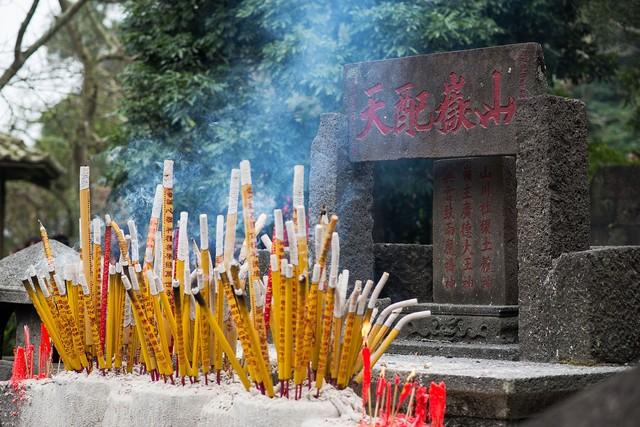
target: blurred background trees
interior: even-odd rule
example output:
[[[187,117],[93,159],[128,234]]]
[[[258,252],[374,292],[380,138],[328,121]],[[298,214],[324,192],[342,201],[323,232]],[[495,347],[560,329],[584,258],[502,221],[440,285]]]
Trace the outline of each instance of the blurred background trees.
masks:
[[[32,143],[51,154],[69,170],[51,194],[22,183],[12,183],[8,191],[17,208],[11,208],[9,246],[17,247],[37,231],[36,224],[26,224],[23,212],[37,212],[55,232],[75,236],[77,166],[90,161],[96,182],[93,207],[98,213],[109,198],[111,214],[138,215],[138,222],[146,221],[155,184],[159,182],[162,159],[176,159],[177,209],[216,214],[223,210],[230,168],[243,158],[252,160],[259,195],[256,208],[263,212],[287,203],[293,164],[308,161],[308,152],[322,112],[341,111],[342,67],[344,63],[534,40],[544,46],[551,90],[556,94],[580,98],[587,103],[590,129],[590,172],[603,165],[638,161],[640,121],[640,73],[638,50],[640,46],[640,3],[631,1],[589,0],[454,0],[382,1],[378,0],[303,2],[288,0],[126,0],[89,1],[45,46],[51,66],[66,66],[79,80],[60,101],[43,109],[35,120],[41,129]],[[411,160],[376,165],[376,241],[431,242],[430,160]],[[72,5],[71,0],[59,0],[61,14]],[[416,212],[412,217],[400,217],[400,211]]]

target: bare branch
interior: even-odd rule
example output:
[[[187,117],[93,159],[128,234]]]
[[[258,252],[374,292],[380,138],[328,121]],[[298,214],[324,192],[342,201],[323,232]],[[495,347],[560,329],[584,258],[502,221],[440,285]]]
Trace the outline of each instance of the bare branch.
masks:
[[[14,58],[19,59],[22,54],[22,42],[28,26],[32,19],[39,3],[39,0],[33,0],[32,4],[30,8],[20,26],[17,36],[14,49]]]
[[[68,9],[55,18],[53,25],[30,46],[25,50],[20,52],[18,56],[14,58],[12,63],[3,73],[0,77],[0,90],[2,90],[17,73],[21,68],[29,57],[33,55],[38,49],[44,45],[62,28],[70,21],[73,16],[90,0],[78,0]]]

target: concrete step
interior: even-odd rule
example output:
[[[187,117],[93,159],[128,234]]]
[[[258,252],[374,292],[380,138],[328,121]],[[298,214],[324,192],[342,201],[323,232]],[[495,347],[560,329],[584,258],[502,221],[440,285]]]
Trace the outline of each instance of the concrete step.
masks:
[[[430,356],[455,357],[468,357],[485,359],[508,360],[515,361],[519,359],[520,353],[518,344],[477,344],[460,342],[456,343],[451,342],[439,341],[404,339],[396,339],[390,347],[389,353],[409,355],[416,354]]]
[[[450,358],[434,356],[426,356],[387,354],[376,365],[377,371],[383,362],[391,372],[397,372],[404,378],[415,368],[418,377],[423,384],[432,381],[445,381],[447,389],[446,425],[478,427],[491,426],[514,426],[573,394],[620,372],[631,369],[627,366],[582,366],[473,358]]]

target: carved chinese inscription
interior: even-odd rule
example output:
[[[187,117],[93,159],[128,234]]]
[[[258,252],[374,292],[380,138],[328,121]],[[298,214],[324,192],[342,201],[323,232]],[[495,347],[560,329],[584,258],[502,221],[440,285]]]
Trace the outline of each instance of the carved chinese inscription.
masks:
[[[546,85],[543,72],[537,68],[541,63],[541,48],[538,44],[529,43],[489,48],[354,64],[345,66],[345,103],[349,124],[350,156],[352,161],[386,160],[415,157],[429,157],[436,158],[487,155],[516,154],[515,133],[512,124],[517,111],[518,97],[524,95],[530,96],[545,93]]]
[[[515,240],[515,194],[514,159],[510,157],[485,157],[454,160],[439,160],[434,163],[434,207],[433,216],[434,238],[433,258],[434,262],[434,302],[443,303],[508,305],[517,303],[517,288],[515,270],[517,251]]]

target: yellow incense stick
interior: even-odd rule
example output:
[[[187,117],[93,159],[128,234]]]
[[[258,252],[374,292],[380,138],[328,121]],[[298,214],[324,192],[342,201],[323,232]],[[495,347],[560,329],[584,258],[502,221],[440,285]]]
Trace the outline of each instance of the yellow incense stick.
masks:
[[[259,263],[257,251],[254,218],[253,195],[250,165],[249,161],[245,160],[240,163],[241,194],[243,211],[243,219],[245,231],[245,239],[247,243],[247,260],[249,263],[249,283],[253,285],[256,281],[260,281]],[[266,332],[264,327],[258,327],[259,320],[256,310],[256,299],[254,293],[250,292],[250,300],[253,322],[255,326],[261,342],[266,342]],[[268,361],[268,353],[267,356],[267,363]]]
[[[163,193],[162,216],[162,283],[173,313],[176,313],[173,299],[172,282],[173,258],[173,223],[174,219],[173,208],[173,160],[165,160],[163,170]]]
[[[356,281],[356,285],[350,297],[348,311],[344,328],[344,337],[340,354],[340,361],[338,371],[338,379],[337,384],[339,388],[344,388],[348,382],[347,374],[351,345],[353,338],[355,317],[355,313],[357,305],[357,300],[361,290],[358,286]]]
[[[425,318],[431,315],[431,311],[422,311],[409,314],[403,317],[389,333],[381,345],[371,357],[371,367],[373,368],[381,357],[398,335],[404,326],[409,323],[416,320]],[[355,383],[361,383],[363,376],[363,372],[361,371],[355,378]]]
[[[282,323],[284,327],[284,347],[285,351],[284,358],[284,367],[285,379],[290,379],[291,375],[293,358],[293,326],[294,322],[293,315],[293,289],[295,285],[293,278],[293,266],[289,264],[283,259],[281,263],[281,270],[285,272],[285,280],[286,288],[284,293],[285,297],[285,302],[284,315]]]
[[[205,310],[205,302],[201,295],[195,291],[194,296],[197,302],[206,315],[210,326],[218,342],[241,381],[246,390],[250,390],[250,383],[234,352],[229,344],[224,337],[224,333],[211,312],[209,310]]]
[[[329,286],[326,292],[326,303],[323,310],[322,323],[322,329],[319,350],[319,355],[316,373],[316,386],[319,391],[321,389],[326,375],[326,367],[328,359],[329,343],[331,335],[332,321],[334,310],[335,289],[338,281],[339,257],[339,238],[338,233],[333,232],[331,236],[331,268],[329,276]],[[338,342],[340,337],[338,336]]]
[[[297,368],[304,374],[305,369],[308,365],[311,355],[314,340],[317,312],[317,298],[318,286],[320,275],[320,266],[316,263],[314,266],[309,296],[305,310],[304,337],[303,346],[301,350],[302,355]]]
[[[83,291],[83,300],[86,310],[87,318],[88,316],[93,341],[99,368],[104,370],[105,366],[104,355],[101,347],[99,343],[98,323],[96,317],[95,312],[92,308],[93,306],[93,302],[89,287],[83,274],[80,274],[80,281]]]
[[[90,290],[93,286],[91,282],[93,278],[92,272],[91,253],[90,214],[90,199],[89,170],[89,166],[80,166],[79,194],[80,214],[80,226],[81,250],[81,255],[84,275],[88,283]]]
[[[252,325],[246,323],[244,318],[241,314],[234,292],[233,286],[225,269],[224,264],[220,264],[217,268],[215,272],[218,281],[221,285],[226,296],[231,316],[236,325],[236,328],[243,351],[244,356],[247,361],[249,372],[253,380],[259,383],[261,379],[256,360],[256,349],[253,348],[249,336],[248,327]]]
[[[28,279],[23,279],[22,283],[34,306],[34,307],[40,318],[46,326],[50,336],[64,364],[66,369],[81,369],[79,361],[73,359],[67,351],[62,343],[56,324],[39,299],[34,289]]]

